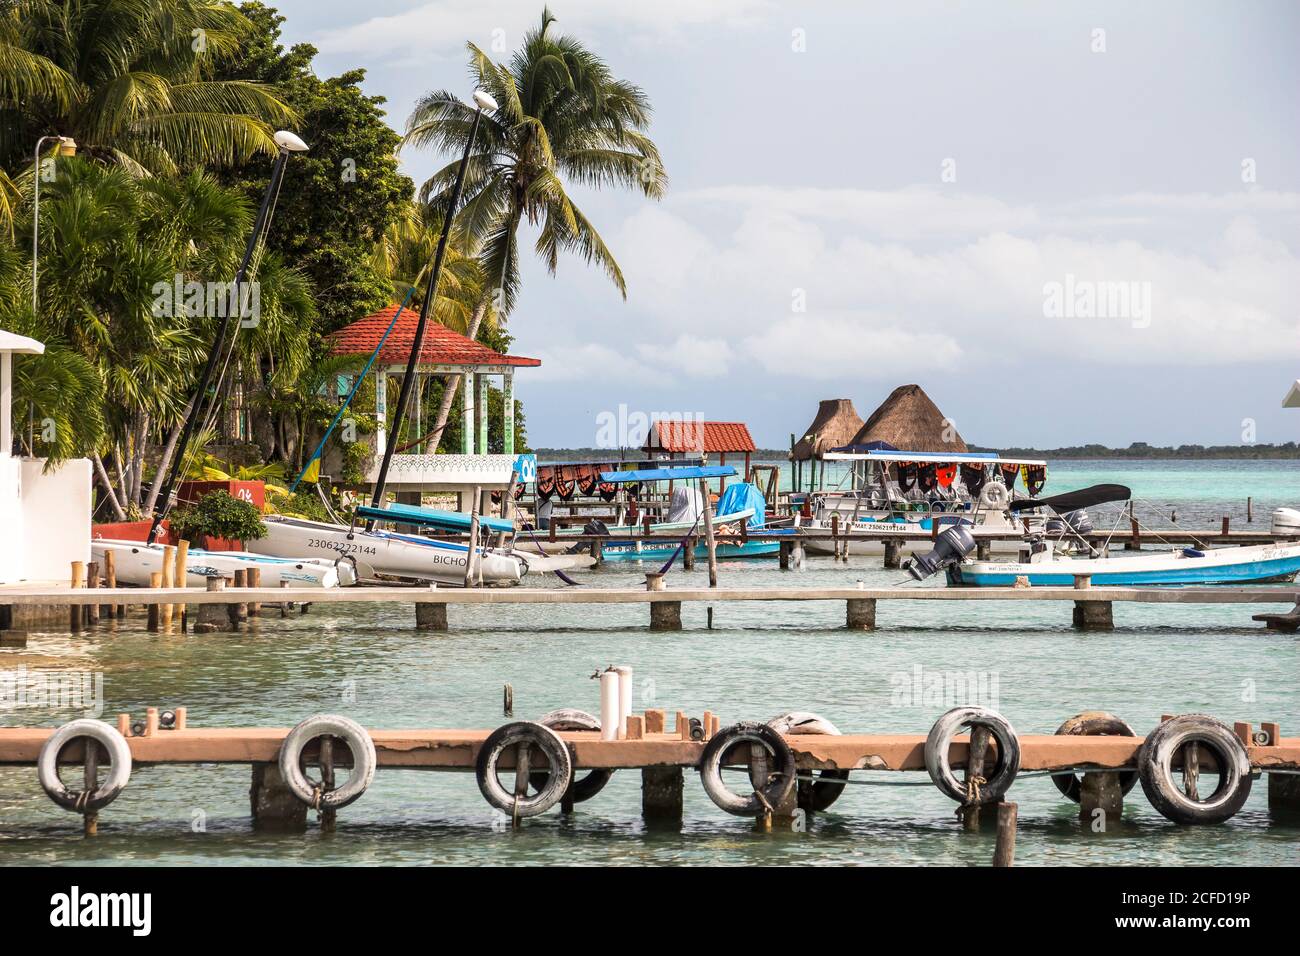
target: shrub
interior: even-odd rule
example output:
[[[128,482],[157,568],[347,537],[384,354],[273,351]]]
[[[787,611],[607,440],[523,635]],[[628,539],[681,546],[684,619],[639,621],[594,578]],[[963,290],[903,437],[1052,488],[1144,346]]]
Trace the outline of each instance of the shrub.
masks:
[[[266,533],[259,510],[252,504],[236,498],[223,491],[213,491],[203,496],[197,503],[175,511],[169,517],[169,523],[174,535],[193,542],[208,537],[243,541],[263,538]]]

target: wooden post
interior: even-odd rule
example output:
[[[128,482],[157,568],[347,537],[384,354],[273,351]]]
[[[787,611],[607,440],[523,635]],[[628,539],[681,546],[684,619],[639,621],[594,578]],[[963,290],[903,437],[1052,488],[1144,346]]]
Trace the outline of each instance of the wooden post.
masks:
[[[80,561],[72,561],[71,566],[70,587],[74,590],[84,587],[85,573],[85,564]],[[69,618],[70,629],[72,633],[80,633],[82,626],[82,610],[80,605],[70,605]]]
[[[474,574],[479,537],[479,507],[480,489],[478,485],[473,488],[473,509],[471,513],[471,518],[464,581],[464,587],[473,587],[475,582]]]
[[[99,586],[99,566],[97,562],[92,562],[87,565],[87,587],[96,590]],[[85,604],[87,623],[91,625],[99,625],[101,607],[97,604]]]
[[[227,611],[231,624],[241,625],[247,618],[247,605],[243,602],[238,602],[227,605]],[[246,569],[238,569],[233,572],[233,585],[236,590],[244,590],[247,585],[247,576]]]
[[[1229,534],[1229,523],[1230,525],[1229,516],[1222,516],[1221,529],[1221,535],[1226,539]]]
[[[514,491],[518,473],[517,469],[512,467],[509,483],[502,493],[501,513],[500,515],[503,520],[510,520],[513,516]],[[507,532],[499,532],[496,538],[496,547],[505,549],[507,536]],[[512,412],[507,409],[506,417],[510,418]]]
[[[977,724],[971,731],[969,741],[967,762],[965,772],[965,781],[968,786],[977,778],[983,780],[986,758],[990,737],[989,728]],[[978,831],[980,821],[980,803],[962,804],[960,812],[963,829],[967,831]]]
[[[105,552],[104,558],[105,578],[106,586],[110,589],[116,589],[117,585],[115,565],[115,553],[110,549]],[[125,618],[126,604],[117,604],[113,613],[119,621]]]
[[[176,547],[167,544],[163,549],[163,557],[161,566],[162,582],[162,587],[166,589],[174,588],[175,560]],[[160,625],[165,629],[169,629],[173,618],[174,608],[171,603],[161,603],[160,608]]]
[[[717,569],[716,542],[714,537],[712,504],[710,499],[707,479],[700,479],[700,490],[703,496],[704,520],[708,556],[709,588],[717,587]]]
[[[901,542],[888,539],[884,541],[884,556],[883,567],[886,569],[897,569],[901,567]]]
[[[326,735],[320,738],[320,750],[319,755],[322,792],[332,791],[335,787],[335,780],[333,756],[334,736]],[[321,831],[327,833],[335,832],[337,811],[332,808],[323,808],[318,811],[318,815]]]
[[[98,787],[98,767],[100,744],[92,739],[86,739],[83,767],[83,787],[86,794],[93,793]],[[98,819],[98,811],[91,810],[83,813],[83,836],[92,837],[97,835]]]
[[[177,542],[174,563],[174,569],[173,586],[183,589],[188,586],[187,578],[188,570],[188,552],[191,544],[188,540],[182,539]],[[182,610],[184,605],[178,605]]]
[[[1013,865],[1014,857],[1018,807],[1017,803],[1000,802],[998,806],[997,819],[997,835],[993,863],[993,867],[1009,867]]]
[[[784,571],[790,569],[791,542],[783,541],[779,545],[779,568]]]
[[[1252,497],[1248,495],[1246,506],[1247,522],[1249,523],[1253,522],[1252,503]]]
[[[250,567],[247,571],[247,583],[250,588],[257,589],[261,587],[261,569],[257,567]],[[247,605],[249,617],[256,617],[260,615],[261,606],[261,602],[249,602]]]
[[[1130,501],[1130,513],[1131,537],[1125,546],[1125,550],[1141,550],[1141,537],[1139,524],[1136,518],[1132,517],[1132,504]]]
[[[147,631],[156,632],[160,629],[161,605],[155,601],[147,606]],[[162,572],[150,572],[150,589],[160,589],[162,585]]]

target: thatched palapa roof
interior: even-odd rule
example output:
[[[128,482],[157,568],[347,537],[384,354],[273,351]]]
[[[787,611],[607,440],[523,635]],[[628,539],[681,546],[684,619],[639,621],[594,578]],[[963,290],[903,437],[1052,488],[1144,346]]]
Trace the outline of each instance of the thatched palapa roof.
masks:
[[[891,393],[847,444],[864,445],[873,441],[886,441],[900,450],[963,453],[968,451],[967,445],[950,422],[946,422],[944,415],[918,384],[901,385]]]
[[[863,420],[854,407],[850,398],[820,400],[817,413],[812,423],[805,431],[802,439],[795,444],[791,456],[792,460],[805,460],[820,456],[833,448],[850,444],[863,425]]]

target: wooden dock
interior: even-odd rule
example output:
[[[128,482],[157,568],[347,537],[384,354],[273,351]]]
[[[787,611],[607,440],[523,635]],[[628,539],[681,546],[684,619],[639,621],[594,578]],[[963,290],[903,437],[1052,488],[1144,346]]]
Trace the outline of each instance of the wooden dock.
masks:
[[[1300,591],[1293,588],[1258,586],[1226,587],[1086,587],[1031,587],[949,588],[928,586],[875,588],[771,587],[752,588],[718,587],[651,588],[664,582],[652,574],[646,589],[583,587],[461,589],[434,587],[268,588],[229,588],[222,590],[131,588],[6,587],[0,591],[0,605],[49,607],[180,604],[243,606],[271,605],[402,604],[415,606],[417,627],[429,630],[447,630],[447,605],[585,604],[645,604],[649,609],[652,630],[680,630],[682,603],[703,603],[714,605],[741,602],[846,602],[846,627],[873,630],[878,602],[1071,602],[1076,627],[1101,630],[1112,628],[1114,603],[1154,604],[1283,605],[1300,608]],[[1262,615],[1279,630],[1294,631],[1300,624],[1295,614]],[[232,612],[232,621],[242,617]]]

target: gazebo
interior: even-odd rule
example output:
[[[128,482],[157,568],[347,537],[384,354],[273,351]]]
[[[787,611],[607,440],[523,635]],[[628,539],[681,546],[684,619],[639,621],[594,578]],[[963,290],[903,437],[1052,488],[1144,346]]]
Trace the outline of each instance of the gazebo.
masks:
[[[756,447],[746,424],[739,422],[710,422],[692,419],[660,419],[652,424],[642,450],[652,456],[674,459],[689,458],[702,458],[707,461],[716,454],[720,465],[727,464],[727,455],[743,455],[744,465],[742,480],[748,480],[751,458]],[[725,479],[721,479],[719,487],[725,486]]]
[[[850,443],[864,424],[850,398],[820,400],[816,416],[797,442],[791,435],[792,443],[790,457],[794,467],[793,485],[797,488],[802,486],[803,462],[811,460],[811,479],[815,482],[817,463],[827,451]]]
[[[461,454],[420,454],[393,454],[387,485],[397,491],[462,493],[461,510],[470,510],[471,504],[462,494],[474,488],[499,489],[507,486],[513,470],[520,479],[531,480],[535,471],[535,457],[515,455],[514,412],[514,376],[516,369],[541,366],[540,359],[499,353],[432,320],[427,325],[415,375],[461,379],[463,435]],[[330,354],[368,356],[380,346],[374,366],[376,377],[376,413],[375,462],[367,479],[373,484],[389,438],[386,431],[388,376],[403,376],[414,343],[419,316],[417,310],[403,310],[385,340],[384,336],[400,307],[391,305],[331,334]],[[503,396],[503,454],[488,454],[487,385],[492,378],[500,379]],[[413,395],[422,394],[418,379]],[[418,408],[412,409],[419,420]]]
[[[882,441],[902,450],[913,451],[967,453],[969,449],[950,419],[945,416],[919,385],[910,384],[896,387],[847,444],[861,446]]]

